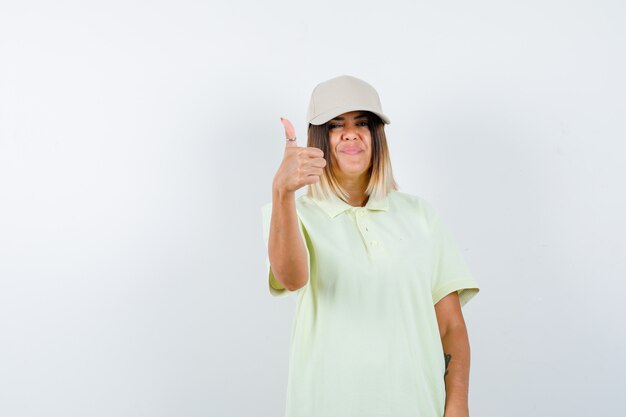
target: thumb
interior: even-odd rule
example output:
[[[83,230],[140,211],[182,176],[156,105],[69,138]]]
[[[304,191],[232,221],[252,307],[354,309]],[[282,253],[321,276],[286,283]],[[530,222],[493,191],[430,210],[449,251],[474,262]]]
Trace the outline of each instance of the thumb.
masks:
[[[295,133],[295,129],[291,122],[287,119],[282,117],[280,119],[282,124],[283,124],[285,131],[286,139],[288,138],[292,138],[292,139],[296,137]],[[286,147],[297,147],[297,141],[286,140]]]

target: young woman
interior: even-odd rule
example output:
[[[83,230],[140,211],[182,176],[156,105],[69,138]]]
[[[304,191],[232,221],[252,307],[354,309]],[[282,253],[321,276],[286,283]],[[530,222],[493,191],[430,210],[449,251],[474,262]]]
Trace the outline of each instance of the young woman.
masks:
[[[267,262],[269,291],[274,297],[294,293],[299,297],[292,327],[286,417],[467,417],[470,350],[467,332],[461,309],[479,290],[461,253],[439,215],[425,199],[399,191],[393,177],[384,128],[391,121],[382,111],[378,94],[372,86],[360,79],[344,75],[318,84],[312,93],[308,114],[308,147],[297,146],[294,125],[282,118],[287,140],[283,159],[272,183],[273,201],[263,206],[264,237],[268,248]],[[296,198],[295,191],[308,185],[308,193]]]

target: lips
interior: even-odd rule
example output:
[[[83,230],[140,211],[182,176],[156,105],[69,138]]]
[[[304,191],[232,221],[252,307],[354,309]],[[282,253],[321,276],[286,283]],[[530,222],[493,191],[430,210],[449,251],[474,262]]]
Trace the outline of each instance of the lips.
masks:
[[[351,148],[345,148],[341,150],[341,152],[352,155],[356,154],[362,151],[362,149],[354,147],[349,147]]]

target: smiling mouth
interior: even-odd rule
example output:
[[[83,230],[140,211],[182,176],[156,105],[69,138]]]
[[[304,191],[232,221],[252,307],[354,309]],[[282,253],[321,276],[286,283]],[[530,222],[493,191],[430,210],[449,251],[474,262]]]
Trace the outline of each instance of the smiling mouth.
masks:
[[[361,152],[362,152],[362,150],[358,148],[350,148],[340,151],[342,152],[351,155],[357,154]]]

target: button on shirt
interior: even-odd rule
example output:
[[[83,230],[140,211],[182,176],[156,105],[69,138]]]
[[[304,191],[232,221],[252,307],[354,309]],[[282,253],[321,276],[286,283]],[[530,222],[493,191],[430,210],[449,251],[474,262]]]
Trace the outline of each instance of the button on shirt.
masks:
[[[369,199],[365,207],[354,207],[340,200],[319,200],[303,195],[296,199],[296,209],[308,259],[309,280],[305,286],[293,292],[285,289],[274,277],[267,257],[269,294],[279,297],[293,293],[298,297],[292,327],[286,407],[286,417],[442,417],[445,403],[445,363],[434,305],[447,294],[457,290],[462,307],[480,291],[461,253],[439,215],[424,198],[392,190],[385,198],[378,200]],[[268,243],[271,215],[271,202],[262,207],[264,240]]]

